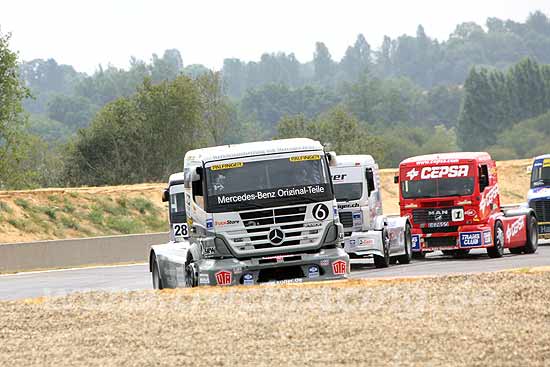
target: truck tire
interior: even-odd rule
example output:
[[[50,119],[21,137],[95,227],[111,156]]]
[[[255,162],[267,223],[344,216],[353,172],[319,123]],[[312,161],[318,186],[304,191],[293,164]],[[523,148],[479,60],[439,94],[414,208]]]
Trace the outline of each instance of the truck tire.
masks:
[[[383,248],[384,256],[380,256],[376,255],[373,256],[374,262],[376,268],[385,268],[389,266],[390,262],[390,251],[389,247],[390,245],[389,236],[387,230],[384,228],[382,232]]]
[[[160,277],[158,266],[156,259],[153,259],[152,272],[152,277],[153,289],[163,290],[162,280]]]
[[[487,253],[490,258],[499,258],[503,256],[504,250],[504,232],[502,223],[500,221],[496,221],[494,229],[494,233],[493,246],[487,248]]]
[[[405,229],[405,233],[404,238],[405,236],[405,254],[402,255],[397,257],[399,264],[408,264],[411,262],[412,254],[412,237],[411,228],[409,224],[407,222]]]
[[[192,263],[192,258],[187,261],[185,266],[186,278],[186,287],[192,288],[198,286],[198,273],[196,265],[193,261]]]
[[[538,247],[538,224],[537,220],[533,215],[529,215],[527,219],[526,237],[527,237],[526,243],[522,250],[526,254],[531,254],[536,252]]]

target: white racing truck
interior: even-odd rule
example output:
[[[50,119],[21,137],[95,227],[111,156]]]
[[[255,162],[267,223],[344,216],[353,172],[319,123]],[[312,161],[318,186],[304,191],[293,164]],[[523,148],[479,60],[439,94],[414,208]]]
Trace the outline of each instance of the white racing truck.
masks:
[[[378,167],[371,155],[341,155],[332,157],[331,171],[335,194],[339,211],[340,220],[344,228],[344,248],[349,255],[352,263],[362,263],[363,259],[372,257],[376,267],[387,267],[391,263],[407,264],[411,261],[412,251],[412,243],[411,226],[407,217],[401,217],[397,215],[384,216],[382,212],[382,203],[380,189],[380,180]]]
[[[172,175],[162,200],[169,201],[171,230],[169,243],[152,246],[149,259],[154,289],[211,285],[248,285],[281,282],[298,282],[316,280],[345,278],[349,271],[349,258],[342,247],[343,229],[340,223],[329,170],[329,157],[320,143],[309,139],[281,140],[214,147],[189,151],[185,156],[183,173]]]

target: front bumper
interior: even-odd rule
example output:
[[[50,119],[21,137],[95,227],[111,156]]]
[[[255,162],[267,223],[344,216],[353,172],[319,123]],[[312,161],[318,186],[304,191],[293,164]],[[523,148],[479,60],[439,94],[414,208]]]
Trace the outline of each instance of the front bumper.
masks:
[[[199,286],[212,285],[248,285],[282,283],[295,283],[322,280],[329,280],[346,278],[349,273],[349,257],[343,249],[338,247],[331,249],[324,249],[314,254],[304,253],[291,254],[241,260],[233,258],[223,259],[205,259],[198,261],[198,276]]]
[[[493,247],[493,234],[491,228],[486,225],[464,225],[457,227],[457,232],[446,232],[424,233],[421,228],[413,228],[412,233],[412,252],[429,252],[437,250],[450,250],[484,248]]]
[[[374,255],[383,256],[383,246],[382,239],[380,231],[367,231],[363,232],[353,232],[350,237],[344,238],[344,250],[349,254],[353,254],[362,257],[370,257]]]

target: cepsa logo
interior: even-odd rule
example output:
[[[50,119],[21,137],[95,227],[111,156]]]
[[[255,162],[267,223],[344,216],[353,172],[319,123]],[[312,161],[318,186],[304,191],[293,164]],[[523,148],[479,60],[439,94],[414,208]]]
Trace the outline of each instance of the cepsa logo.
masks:
[[[341,260],[338,260],[332,263],[332,267],[334,275],[343,275],[346,273],[347,265],[345,261]]]
[[[432,179],[447,178],[468,177],[469,167],[468,165],[452,165],[450,166],[435,166],[423,167],[420,171],[415,168],[411,169],[406,173],[406,177],[410,180],[421,179]]]
[[[509,226],[508,227],[506,231],[506,237],[508,242],[510,242],[511,238],[516,236],[525,226],[525,216],[521,216]]]
[[[232,280],[232,276],[231,272],[227,271],[220,271],[215,274],[216,280],[218,285],[227,285],[231,284]]]

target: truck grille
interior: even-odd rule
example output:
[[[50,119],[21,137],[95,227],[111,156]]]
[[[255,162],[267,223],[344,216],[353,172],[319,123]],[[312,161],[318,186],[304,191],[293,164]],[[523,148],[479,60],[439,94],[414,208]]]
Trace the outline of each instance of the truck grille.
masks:
[[[309,223],[305,221],[307,206],[297,206],[291,207],[250,211],[239,213],[241,219],[244,225],[245,229],[228,232],[226,237],[230,245],[238,256],[248,256],[261,255],[272,252],[277,248],[277,252],[290,251],[294,248],[298,247],[302,250],[317,247],[323,234],[324,227],[317,221]],[[280,229],[284,234],[284,238],[282,242],[274,245],[269,239],[269,232],[275,228]]]
[[[458,232],[458,226],[448,226],[448,227],[428,228],[422,228],[422,233],[426,234],[439,233],[447,233]]]
[[[530,204],[531,208],[535,211],[537,218],[538,222],[550,222],[550,200],[533,200]]]
[[[447,222],[451,221],[452,210],[454,209],[463,208],[461,207],[447,207],[445,208],[427,208],[417,209],[413,210],[413,219],[414,223],[419,224],[426,223],[443,222]]]
[[[349,228],[353,227],[353,221],[352,212],[344,212],[340,211],[339,214],[340,221],[342,224],[344,228]]]
[[[451,236],[453,237],[429,237],[424,239],[426,246],[426,247],[430,248],[439,247],[452,247],[456,246],[457,242],[457,237]]]

